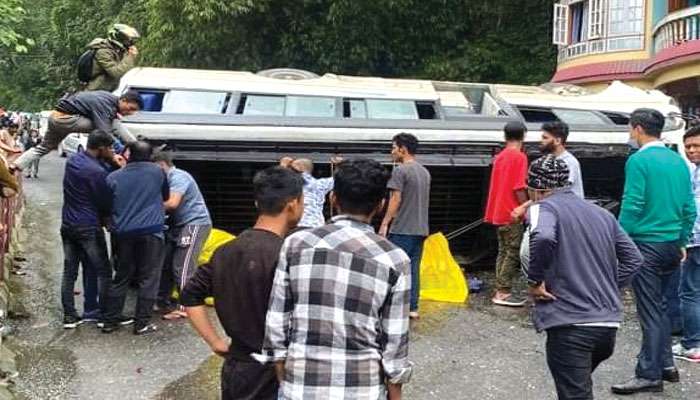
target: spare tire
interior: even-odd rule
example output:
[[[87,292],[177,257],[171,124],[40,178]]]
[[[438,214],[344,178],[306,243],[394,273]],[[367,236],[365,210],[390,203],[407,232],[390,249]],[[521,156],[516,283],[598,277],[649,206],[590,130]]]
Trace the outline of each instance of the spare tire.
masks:
[[[277,79],[294,80],[315,79],[320,77],[318,75],[312,72],[298,69],[288,68],[276,68],[274,69],[269,69],[260,71],[255,75],[271,78]]]

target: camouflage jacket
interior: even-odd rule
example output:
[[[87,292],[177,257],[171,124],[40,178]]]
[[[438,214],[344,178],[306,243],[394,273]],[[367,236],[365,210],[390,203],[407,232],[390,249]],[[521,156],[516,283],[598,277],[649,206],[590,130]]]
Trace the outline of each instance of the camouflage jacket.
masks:
[[[117,42],[111,40],[98,38],[92,41],[87,48],[96,50],[93,63],[92,77],[85,89],[90,91],[97,90],[113,91],[118,87],[120,78],[128,71],[135,66],[136,57],[128,53],[127,49]]]

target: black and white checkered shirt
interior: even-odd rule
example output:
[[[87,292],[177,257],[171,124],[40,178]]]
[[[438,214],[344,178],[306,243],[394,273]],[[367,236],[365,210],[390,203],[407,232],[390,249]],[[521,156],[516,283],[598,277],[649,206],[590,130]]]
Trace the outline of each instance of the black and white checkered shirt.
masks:
[[[287,239],[281,250],[273,285],[266,323],[266,335],[261,355],[255,355],[259,361],[285,361],[285,377],[280,390],[280,399],[373,399],[386,398],[385,379],[392,383],[405,383],[411,378],[412,366],[408,359],[410,261],[404,252],[384,238],[376,234],[371,226],[344,216],[337,216],[328,224],[316,229],[298,232]]]

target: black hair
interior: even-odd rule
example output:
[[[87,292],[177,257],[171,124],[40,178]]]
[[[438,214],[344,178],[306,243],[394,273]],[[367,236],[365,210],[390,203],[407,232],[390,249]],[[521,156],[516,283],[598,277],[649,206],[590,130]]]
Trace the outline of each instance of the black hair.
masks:
[[[253,192],[259,213],[265,215],[278,215],[283,211],[288,202],[298,198],[302,195],[304,182],[303,177],[299,174],[294,172],[289,169],[278,166],[273,166],[258,172],[253,179]]]
[[[138,162],[151,161],[153,153],[153,149],[151,145],[144,141],[134,141],[127,143],[125,147],[129,150],[129,162]]]
[[[173,166],[174,165],[172,152],[163,150],[159,151],[157,151],[153,153],[152,161],[157,162],[163,162],[169,166]]]
[[[120,100],[126,101],[126,102],[138,105],[139,110],[143,109],[144,106],[143,101],[141,97],[138,92],[133,90],[129,90],[120,96]]]
[[[93,130],[89,135],[87,141],[87,149],[97,150],[101,147],[111,147],[114,142],[114,137],[110,134],[103,131],[97,130]]]
[[[392,138],[392,142],[396,144],[398,147],[402,147],[406,149],[410,155],[415,155],[418,149],[419,142],[417,138],[413,135],[409,133],[399,133]]]
[[[700,125],[697,125],[687,130],[683,137],[684,142],[687,139],[694,137],[700,136]]]
[[[525,124],[520,121],[513,121],[507,123],[504,127],[505,141],[523,141],[525,134],[527,131]]]
[[[649,136],[660,138],[665,122],[664,116],[657,110],[646,108],[641,108],[634,110],[630,116],[629,125],[633,128],[640,126],[644,129],[644,132]]]
[[[569,133],[569,127],[566,123],[559,121],[554,121],[552,122],[547,122],[542,125],[541,130],[548,133],[557,138],[561,139],[563,145],[567,141]]]
[[[388,171],[378,161],[360,158],[342,161],[338,166],[334,178],[334,193],[341,212],[350,214],[367,215],[371,214],[386,196],[387,184],[389,177]]]

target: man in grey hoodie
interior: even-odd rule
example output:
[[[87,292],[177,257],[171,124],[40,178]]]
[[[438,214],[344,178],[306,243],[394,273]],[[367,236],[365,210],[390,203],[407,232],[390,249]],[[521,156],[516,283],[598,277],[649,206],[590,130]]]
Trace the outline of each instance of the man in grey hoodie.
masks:
[[[611,213],[580,198],[570,189],[568,165],[552,154],[536,160],[530,167],[528,177],[529,198],[534,202],[527,212],[530,225],[528,280],[531,294],[535,301],[534,323],[537,330],[547,332],[547,361],[555,383],[559,399],[593,399],[591,375],[598,365],[612,355],[617,331],[622,320],[623,310],[620,289],[630,282],[642,263],[642,255]]]

